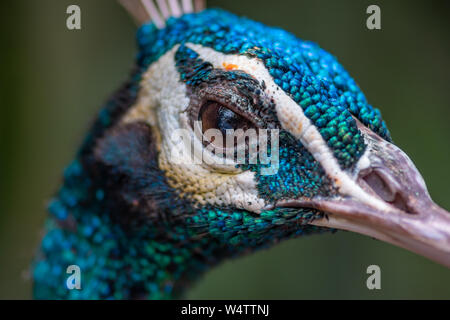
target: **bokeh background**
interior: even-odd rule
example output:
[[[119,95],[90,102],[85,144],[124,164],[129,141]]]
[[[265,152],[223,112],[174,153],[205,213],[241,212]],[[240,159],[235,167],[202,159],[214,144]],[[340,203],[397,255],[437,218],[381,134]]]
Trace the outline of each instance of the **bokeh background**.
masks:
[[[63,168],[72,158],[92,119],[110,93],[126,78],[136,53],[134,23],[114,0],[10,0],[1,2],[0,17],[1,30],[0,76],[0,298],[31,298],[28,268],[35,249],[38,245],[47,202],[59,185]],[[380,108],[396,143],[410,155],[426,180],[432,197],[444,208],[450,210],[450,18],[450,1],[367,1],[363,0],[253,1],[211,1],[209,6],[217,6],[268,24],[282,27],[302,38],[315,41],[334,54],[355,78],[372,104]],[[320,298],[336,299],[450,298],[450,270],[414,254],[366,237],[346,232],[288,241],[268,250],[225,263],[208,273],[188,294],[187,298],[264,298],[287,299]],[[367,5],[376,3],[382,8],[382,31],[368,31],[365,26]],[[69,4],[79,4],[82,11],[82,31],[66,30],[66,9]],[[366,287],[366,267],[372,264],[380,265],[382,273],[382,290],[369,291]]]

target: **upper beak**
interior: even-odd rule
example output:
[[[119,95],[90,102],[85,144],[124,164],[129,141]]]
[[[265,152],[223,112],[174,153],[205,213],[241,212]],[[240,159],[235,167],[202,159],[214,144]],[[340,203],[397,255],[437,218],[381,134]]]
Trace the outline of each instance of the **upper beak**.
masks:
[[[368,146],[368,157],[370,165],[355,173],[354,179],[359,186],[372,197],[382,201],[387,205],[376,206],[347,195],[331,198],[316,198],[310,199],[288,200],[277,203],[278,207],[306,207],[318,209],[326,213],[325,218],[314,220],[311,224],[327,227],[347,230],[367,235],[396,245],[417,253],[444,265],[450,268],[450,213],[436,205],[429,195],[422,177],[408,156],[396,146],[383,140],[361,124],[358,125],[366,138]]]

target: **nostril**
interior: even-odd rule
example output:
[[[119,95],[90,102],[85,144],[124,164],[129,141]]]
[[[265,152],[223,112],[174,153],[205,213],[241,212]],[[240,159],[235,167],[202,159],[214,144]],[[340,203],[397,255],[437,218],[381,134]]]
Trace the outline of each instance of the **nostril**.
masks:
[[[396,196],[393,202],[392,201],[392,205],[401,210],[406,212],[411,213],[407,204],[405,200],[400,194],[396,194]]]
[[[363,176],[363,179],[372,190],[381,198],[385,201],[388,202],[393,202],[395,199],[395,191],[391,189],[384,179],[375,171],[370,171],[367,175]]]
[[[416,213],[414,209],[409,206],[407,201],[404,197],[401,190],[396,190],[396,188],[389,183],[389,178],[385,177],[385,175],[381,174],[376,170],[372,170],[367,174],[362,177],[366,184],[382,199],[398,209],[407,213]]]

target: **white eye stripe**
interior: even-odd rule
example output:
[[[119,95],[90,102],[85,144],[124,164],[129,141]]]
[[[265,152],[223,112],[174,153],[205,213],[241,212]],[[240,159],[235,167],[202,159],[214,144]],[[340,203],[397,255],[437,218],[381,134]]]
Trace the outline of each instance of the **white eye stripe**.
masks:
[[[280,88],[276,85],[263,63],[259,60],[242,55],[228,55],[200,45],[190,43],[186,45],[198,53],[201,59],[209,62],[216,68],[223,68],[228,65],[232,65],[237,69],[247,73],[266,85],[265,93],[272,97],[275,103],[278,119],[283,128],[299,139],[304,146],[321,165],[329,177],[334,181],[341,194],[350,196],[373,207],[383,210],[388,210],[388,206],[383,202],[365,192],[355,181],[355,177],[342,170],[332,152],[320,134],[318,130],[304,114],[300,106],[294,101]],[[160,128],[158,132],[161,149],[167,151],[168,147],[163,145],[167,134],[178,128],[187,126],[187,122],[182,120],[182,115],[189,103],[185,84],[180,81],[174,58],[178,45],[177,45],[152,64],[144,74],[137,102],[128,112],[122,120],[126,122],[143,120]],[[229,204],[254,212],[259,212],[265,205],[264,200],[258,198],[253,173],[244,176],[245,171],[231,176],[230,180],[223,180],[223,177],[216,178],[217,183],[221,184],[228,181],[227,191],[228,195],[235,193],[237,198],[228,196],[224,199],[221,195],[218,199],[211,198],[215,192],[209,191],[203,194],[208,194],[206,202]],[[197,169],[191,168],[177,172],[192,172],[191,179],[204,181],[205,168],[201,166]],[[247,181],[245,186],[253,186],[245,191],[241,189],[238,178]],[[208,186],[215,185],[209,182]],[[199,199],[203,197],[196,195]],[[205,186],[200,184],[200,188]]]
[[[190,43],[185,45],[197,52],[202,60],[210,62],[216,68],[222,68],[226,65],[234,65],[239,70],[244,71],[260,81],[264,81],[266,85],[266,92],[273,98],[275,102],[278,119],[283,128],[289,132],[295,137],[300,140],[303,145],[322,166],[325,171],[333,180],[337,182],[336,186],[342,194],[348,195],[360,200],[362,202],[380,209],[388,210],[388,206],[382,201],[370,195],[361,188],[349,174],[341,169],[337,160],[318,130],[304,114],[300,106],[287,95],[281,88],[276,85],[268,71],[264,65],[260,60],[243,55],[229,54],[218,52],[213,49],[196,44]]]
[[[137,101],[122,118],[122,123],[143,121],[151,125],[157,137],[157,143],[159,151],[159,166],[165,173],[171,186],[185,196],[196,201],[201,204],[208,204],[222,206],[230,206],[258,213],[267,205],[263,199],[259,197],[254,173],[236,168],[234,162],[222,165],[215,165],[215,171],[205,163],[193,163],[188,159],[174,163],[169,160],[172,152],[188,146],[184,144],[174,144],[171,140],[171,133],[179,129],[192,129],[185,111],[190,102],[188,97],[186,84],[180,81],[180,75],[175,66],[175,53],[180,46],[176,45],[149,67],[143,76]],[[197,149],[204,149],[201,141],[194,137],[193,142]],[[206,156],[212,158],[216,156],[206,153]],[[207,162],[214,162],[214,159],[208,159]],[[189,154],[181,152],[182,155]]]

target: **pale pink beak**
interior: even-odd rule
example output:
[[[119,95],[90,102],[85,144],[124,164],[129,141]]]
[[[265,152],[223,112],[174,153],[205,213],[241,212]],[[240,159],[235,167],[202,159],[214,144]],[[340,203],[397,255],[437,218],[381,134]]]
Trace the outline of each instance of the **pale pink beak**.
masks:
[[[347,196],[328,198],[318,198],[280,201],[276,206],[281,207],[306,207],[318,209],[326,213],[326,217],[312,222],[315,225],[346,230],[364,234],[409,250],[424,256],[450,268],[450,213],[436,205],[431,198],[422,177],[407,155],[396,146],[384,140],[359,123],[359,127],[369,142],[370,152],[370,167],[359,172],[356,178],[358,185],[369,194],[385,202],[387,209],[381,210]]]

